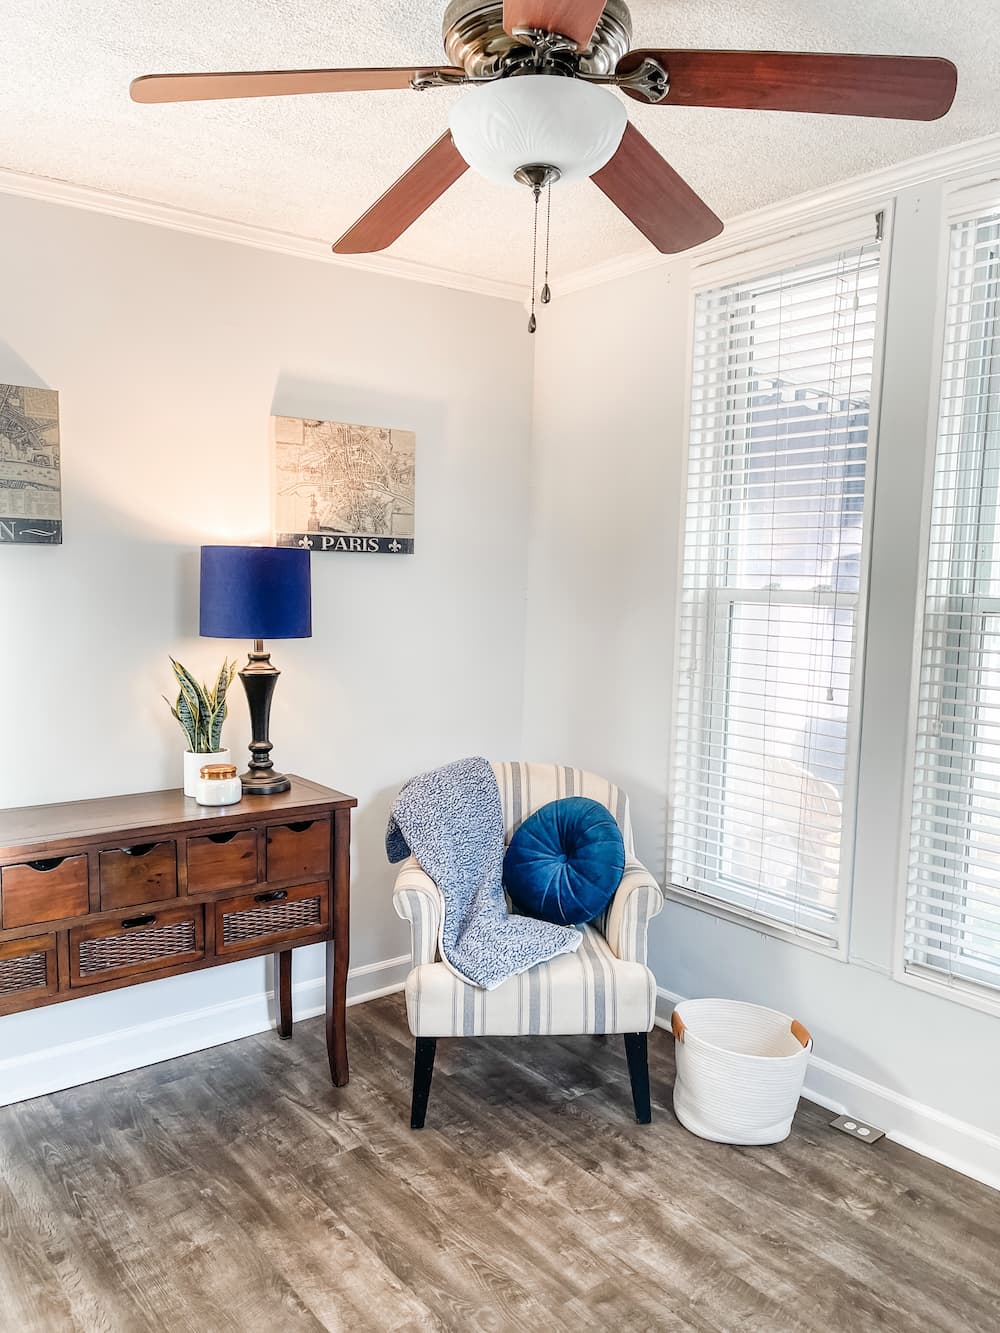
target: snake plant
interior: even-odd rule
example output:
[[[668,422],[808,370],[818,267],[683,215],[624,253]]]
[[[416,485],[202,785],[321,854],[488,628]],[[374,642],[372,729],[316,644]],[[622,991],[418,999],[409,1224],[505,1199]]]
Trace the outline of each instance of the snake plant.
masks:
[[[236,663],[224,660],[213,687],[198,683],[184,666],[171,657],[170,661],[179,686],[179,692],[174,706],[165,698],[172,714],[184,731],[189,751],[200,754],[217,753],[221,748],[222,727],[227,715],[226,695],[236,672]]]

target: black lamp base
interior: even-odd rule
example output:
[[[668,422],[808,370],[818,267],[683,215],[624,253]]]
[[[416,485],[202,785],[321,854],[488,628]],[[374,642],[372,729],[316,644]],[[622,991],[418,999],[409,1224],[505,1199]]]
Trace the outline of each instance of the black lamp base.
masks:
[[[247,696],[251,722],[252,740],[249,747],[251,754],[249,769],[240,777],[244,794],[270,795],[290,790],[291,782],[288,776],[276,771],[270,758],[272,746],[268,736],[271,699],[280,672],[273,666],[261,640],[255,640],[254,649],[250,652],[247,665],[239,674]]]
[[[291,779],[286,775],[273,771],[269,774],[256,773],[249,769],[240,776],[244,795],[268,795],[280,793],[289,790],[291,786]]]

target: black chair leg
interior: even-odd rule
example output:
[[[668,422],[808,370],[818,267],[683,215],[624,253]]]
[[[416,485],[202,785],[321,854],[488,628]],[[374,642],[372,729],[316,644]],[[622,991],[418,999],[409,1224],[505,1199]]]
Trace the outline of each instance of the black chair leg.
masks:
[[[636,1118],[638,1124],[647,1124],[651,1122],[651,1113],[647,1042],[647,1033],[624,1033],[624,1040]]]
[[[411,1109],[411,1129],[420,1129],[424,1127],[427,1106],[431,1084],[436,1050],[436,1038],[416,1037],[415,1042],[414,1070]]]

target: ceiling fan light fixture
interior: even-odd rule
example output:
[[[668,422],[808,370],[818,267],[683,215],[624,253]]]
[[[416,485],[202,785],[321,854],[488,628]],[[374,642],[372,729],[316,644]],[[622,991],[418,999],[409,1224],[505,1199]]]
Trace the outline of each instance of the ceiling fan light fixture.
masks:
[[[574,181],[593,175],[610,161],[621,143],[627,120],[626,106],[605,88],[573,78],[546,74],[526,74],[493,81],[466,93],[452,108],[448,123],[456,149],[472,169],[494,183],[514,185],[516,171],[532,164],[545,164],[558,170],[560,181]]]

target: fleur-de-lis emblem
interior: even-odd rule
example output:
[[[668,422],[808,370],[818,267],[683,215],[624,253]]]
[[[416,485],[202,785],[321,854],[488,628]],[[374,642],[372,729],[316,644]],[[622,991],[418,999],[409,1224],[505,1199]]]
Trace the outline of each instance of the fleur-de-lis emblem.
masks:
[[[307,536],[303,536],[297,544],[299,548],[310,550],[313,548],[314,544],[313,540]]]
[[[389,543],[388,548],[391,552],[395,553],[400,551],[402,549],[401,545],[397,540],[393,539],[393,541]]]

